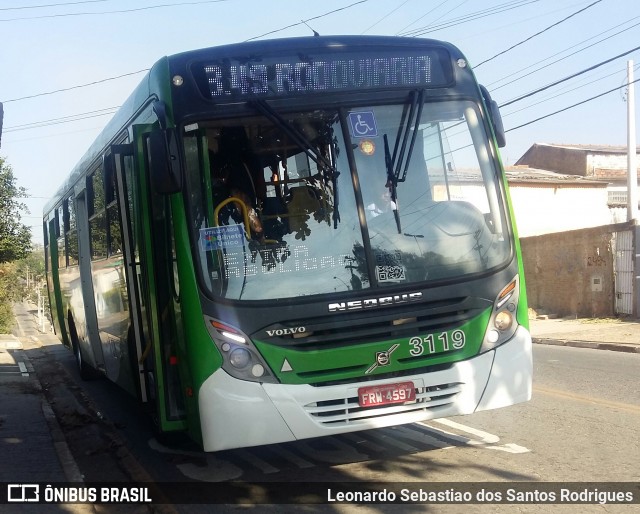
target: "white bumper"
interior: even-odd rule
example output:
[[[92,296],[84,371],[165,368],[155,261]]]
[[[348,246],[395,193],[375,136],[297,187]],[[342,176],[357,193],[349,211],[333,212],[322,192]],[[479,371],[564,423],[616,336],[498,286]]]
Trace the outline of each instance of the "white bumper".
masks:
[[[529,400],[531,396],[532,366],[532,347],[530,334],[521,326],[510,341],[494,350],[465,361],[454,363],[450,369],[362,383],[317,387],[306,385],[261,384],[233,379],[221,368],[204,382],[199,392],[199,404],[204,450],[211,451],[283,442],[440,418],[502,407]],[[358,387],[412,381],[416,389],[416,403],[365,409],[357,407]]]

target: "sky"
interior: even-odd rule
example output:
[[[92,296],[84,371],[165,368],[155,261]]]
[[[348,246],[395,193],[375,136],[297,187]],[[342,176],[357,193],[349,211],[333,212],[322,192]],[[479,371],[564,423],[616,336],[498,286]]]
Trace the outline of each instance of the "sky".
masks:
[[[189,50],[256,39],[282,38],[312,35],[313,29],[322,35],[346,34],[395,35],[446,40],[461,48],[479,80],[501,107],[508,143],[500,152],[505,165],[514,164],[533,143],[627,145],[627,62],[633,60],[636,80],[640,75],[640,2],[633,0],[327,0],[321,2],[304,0],[0,0],[0,100],[4,106],[4,125],[0,154],[12,168],[18,184],[31,196],[23,200],[30,211],[23,214],[23,223],[32,226],[33,242],[42,244],[42,211],[50,196],[55,192],[114,113],[141,80],[146,70],[161,57]],[[574,78],[544,88],[575,74]]]

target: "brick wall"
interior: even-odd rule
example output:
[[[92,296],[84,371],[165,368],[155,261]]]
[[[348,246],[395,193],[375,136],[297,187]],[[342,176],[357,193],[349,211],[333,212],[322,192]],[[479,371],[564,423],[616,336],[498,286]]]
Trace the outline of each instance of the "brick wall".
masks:
[[[630,229],[630,225],[624,223],[531,237],[521,238],[529,306],[545,313],[563,316],[594,317],[610,317],[615,315],[614,257],[612,250],[612,238],[614,232]]]

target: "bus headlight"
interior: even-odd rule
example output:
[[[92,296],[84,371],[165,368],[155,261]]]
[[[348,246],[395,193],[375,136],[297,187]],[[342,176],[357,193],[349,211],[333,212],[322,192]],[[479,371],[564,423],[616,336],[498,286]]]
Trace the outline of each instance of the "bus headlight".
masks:
[[[511,313],[507,311],[499,311],[495,316],[494,323],[495,327],[501,332],[503,332],[511,327],[513,322],[513,317]]]
[[[490,350],[510,339],[516,331],[518,325],[514,314],[517,308],[519,297],[519,277],[517,274],[500,292],[494,301],[494,305],[488,326],[486,331],[481,349],[481,353]]]
[[[237,369],[243,369],[247,367],[251,360],[251,355],[248,350],[244,348],[236,347],[229,355],[229,361],[232,366]]]
[[[240,330],[230,325],[205,316],[209,332],[223,359],[222,367],[229,375],[242,380],[273,383],[278,382],[249,337]]]

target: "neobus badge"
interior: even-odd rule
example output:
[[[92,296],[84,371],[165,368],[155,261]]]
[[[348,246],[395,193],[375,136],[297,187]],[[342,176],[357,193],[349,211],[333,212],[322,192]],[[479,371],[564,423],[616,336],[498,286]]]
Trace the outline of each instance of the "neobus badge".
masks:
[[[328,306],[329,312],[347,311],[379,307],[383,307],[398,304],[422,300],[422,292],[414,292],[412,293],[389,296],[344,302],[329,303]]]

